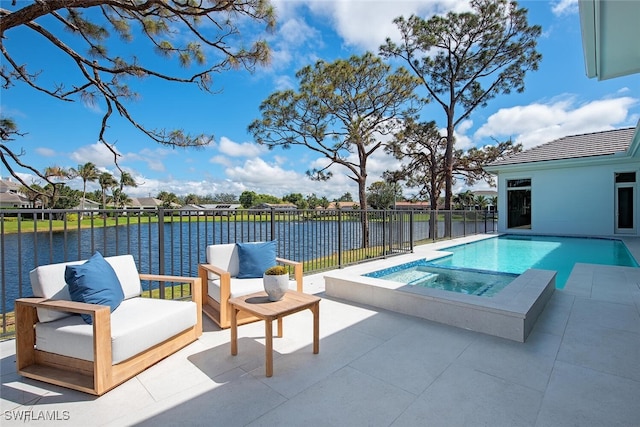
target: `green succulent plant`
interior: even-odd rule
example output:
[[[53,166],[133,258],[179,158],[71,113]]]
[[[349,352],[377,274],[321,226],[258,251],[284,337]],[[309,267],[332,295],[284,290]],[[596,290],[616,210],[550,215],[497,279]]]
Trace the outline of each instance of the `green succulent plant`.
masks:
[[[288,274],[288,271],[286,267],[280,265],[276,265],[269,268],[263,273],[266,275],[281,275]]]

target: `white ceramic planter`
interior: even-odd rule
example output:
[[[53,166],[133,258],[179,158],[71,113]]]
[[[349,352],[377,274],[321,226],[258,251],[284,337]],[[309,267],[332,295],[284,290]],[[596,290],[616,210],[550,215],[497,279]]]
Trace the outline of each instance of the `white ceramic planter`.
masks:
[[[264,274],[263,277],[263,282],[265,291],[268,295],[269,301],[278,301],[282,299],[285,293],[288,289],[289,281],[289,274],[279,275],[268,275]]]

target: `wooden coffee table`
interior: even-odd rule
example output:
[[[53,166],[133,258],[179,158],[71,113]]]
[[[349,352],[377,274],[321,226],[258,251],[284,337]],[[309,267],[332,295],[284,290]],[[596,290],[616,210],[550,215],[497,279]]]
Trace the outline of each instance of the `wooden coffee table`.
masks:
[[[266,354],[266,376],[271,377],[273,373],[273,333],[272,324],[273,320],[278,319],[278,337],[282,337],[283,333],[282,320],[285,316],[308,309],[313,312],[313,353],[317,354],[319,350],[319,303],[321,298],[316,296],[293,291],[287,291],[281,301],[269,302],[266,292],[259,292],[239,297],[232,298],[228,301],[231,308],[231,355],[237,355],[237,312],[243,311],[253,315],[265,321]]]

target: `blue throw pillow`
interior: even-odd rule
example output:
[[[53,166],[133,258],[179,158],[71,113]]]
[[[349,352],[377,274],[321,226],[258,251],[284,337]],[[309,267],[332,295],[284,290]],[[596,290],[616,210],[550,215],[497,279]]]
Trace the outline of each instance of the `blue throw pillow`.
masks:
[[[97,252],[83,264],[79,265],[67,265],[65,271],[65,280],[68,285],[71,298],[73,301],[110,306],[112,313],[120,304],[124,298],[124,294],[119,280],[113,268],[103,257],[100,252]],[[92,324],[92,316],[87,314],[81,314],[82,317],[86,323]]]
[[[239,259],[239,272],[236,278],[262,278],[265,270],[272,266],[276,265],[276,250],[277,240],[272,241],[249,243],[236,243]]]

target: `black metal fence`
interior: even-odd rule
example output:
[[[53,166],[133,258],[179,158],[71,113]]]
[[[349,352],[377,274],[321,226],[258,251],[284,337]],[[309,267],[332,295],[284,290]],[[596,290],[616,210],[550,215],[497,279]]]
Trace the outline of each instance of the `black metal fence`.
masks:
[[[317,272],[390,256],[411,252],[415,244],[481,233],[495,232],[496,213],[473,211],[327,210],[229,210],[191,211],[160,208],[156,210],[42,210],[36,209],[0,210],[0,248],[1,320],[0,339],[13,335],[13,308],[15,299],[32,295],[28,272],[39,265],[86,259],[98,250],[105,256],[133,254],[140,272],[184,276],[196,276],[198,264],[206,262],[205,249],[207,245],[240,242],[278,240],[277,256],[304,262],[305,273]],[[363,220],[368,221],[368,245],[363,245]],[[147,291],[158,285],[143,283]]]

